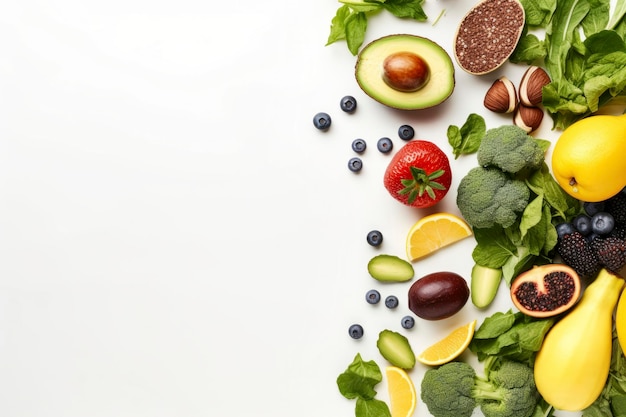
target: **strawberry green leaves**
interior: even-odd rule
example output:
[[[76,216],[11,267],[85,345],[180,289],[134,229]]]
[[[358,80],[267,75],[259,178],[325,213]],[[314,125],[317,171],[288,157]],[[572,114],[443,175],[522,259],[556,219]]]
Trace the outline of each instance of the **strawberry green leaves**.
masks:
[[[373,14],[382,10],[386,10],[395,16],[401,18],[410,18],[419,21],[423,21],[427,20],[427,16],[423,10],[422,5],[424,0],[340,0],[342,4],[337,11],[331,22],[331,27],[329,36],[326,45],[329,45],[341,40],[345,40],[349,50],[353,55],[357,55],[360,48],[364,41],[367,28],[368,17]]]
[[[435,200],[436,196],[433,190],[446,190],[445,186],[433,180],[445,175],[445,170],[437,170],[429,174],[423,169],[411,166],[410,169],[412,177],[411,179],[404,179],[401,181],[404,188],[398,192],[402,195],[408,195],[408,203],[412,204],[418,197],[422,197],[426,193],[431,199]]]

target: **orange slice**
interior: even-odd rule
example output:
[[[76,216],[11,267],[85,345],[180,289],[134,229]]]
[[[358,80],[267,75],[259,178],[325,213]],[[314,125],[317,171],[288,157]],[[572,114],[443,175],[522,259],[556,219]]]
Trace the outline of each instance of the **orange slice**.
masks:
[[[418,361],[427,365],[441,365],[449,362],[453,360],[463,353],[470,343],[473,337],[475,331],[477,320],[472,321],[454,330],[444,338],[424,350],[417,358]]]
[[[406,248],[407,256],[410,261],[414,261],[431,253],[445,246],[449,245],[472,235],[472,231],[470,227],[464,220],[459,217],[449,213],[436,213],[424,217],[415,223],[408,232],[406,243]]]
[[[386,368],[387,383],[390,402],[391,417],[412,417],[415,411],[417,402],[417,396],[415,387],[413,382],[409,375],[402,368],[390,366]]]

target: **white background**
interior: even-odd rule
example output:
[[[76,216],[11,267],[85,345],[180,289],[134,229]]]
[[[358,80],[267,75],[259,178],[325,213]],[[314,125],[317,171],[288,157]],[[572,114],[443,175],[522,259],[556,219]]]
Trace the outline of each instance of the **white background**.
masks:
[[[391,198],[382,185],[382,174],[390,157],[375,150],[376,139],[388,135],[398,147],[397,127],[407,122],[415,127],[419,138],[434,141],[451,156],[445,133],[449,124],[461,125],[471,111],[483,115],[491,127],[510,122],[510,116],[490,115],[482,106],[483,94],[497,76],[507,75],[517,84],[525,67],[509,65],[485,77],[473,77],[457,69],[456,90],[449,100],[432,110],[405,112],[388,109],[361,93],[353,77],[355,60],[342,42],[325,48],[330,22],[339,4],[334,1],[126,1],[89,2],[70,0],[20,2],[8,0],[0,11],[0,414],[6,417],[354,416],[354,403],[341,397],[334,381],[358,352],[386,367],[375,347],[376,334],[384,328],[400,331],[400,318],[407,313],[406,292],[409,284],[379,285],[366,274],[366,262],[378,252],[403,256],[406,231],[423,215],[440,210],[456,213],[455,188],[464,172],[476,162],[472,156],[453,160],[453,189],[436,209],[423,211],[407,208]],[[450,53],[455,26],[473,3],[466,0],[426,0],[429,23],[409,22],[381,14],[371,17],[366,42],[391,33],[414,33],[434,39]],[[438,322],[419,321],[407,335],[417,353],[463,323],[511,308],[504,289],[488,311],[479,311],[469,303],[457,316]],[[417,276],[444,269],[470,277],[472,238],[414,264]],[[358,176],[347,170],[351,141],[358,136],[368,141],[363,170]],[[371,288],[399,296],[401,304],[397,311],[365,304],[364,293]],[[334,117],[331,129],[323,134],[312,127],[312,116],[322,110]],[[358,109],[352,116],[339,111],[339,99],[348,93],[358,98]],[[386,238],[378,251],[365,243],[365,234],[376,227]],[[359,342],[348,338],[347,327],[354,322],[363,324],[366,334]],[[418,385],[426,366],[419,365],[410,373]],[[554,138],[548,118],[538,136]],[[378,386],[381,400],[386,398],[385,383]],[[429,415],[421,402],[416,415]],[[433,26],[442,9],[446,14]]]

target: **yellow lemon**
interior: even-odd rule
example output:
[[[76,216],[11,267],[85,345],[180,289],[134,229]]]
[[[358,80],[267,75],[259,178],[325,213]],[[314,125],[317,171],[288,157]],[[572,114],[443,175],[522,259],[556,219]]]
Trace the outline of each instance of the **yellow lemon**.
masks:
[[[441,365],[449,362],[455,359],[462,354],[469,345],[474,335],[477,321],[474,320],[454,330],[444,338],[427,348],[417,357],[418,361],[427,365]]]
[[[410,229],[407,236],[406,245],[407,256],[410,261],[414,261],[435,251],[442,247],[446,246],[472,235],[472,231],[468,224],[462,219],[450,213],[436,213],[424,217],[415,223]]]
[[[626,184],[626,167],[623,162],[626,154],[626,115],[617,116],[609,115],[595,115],[578,121],[566,128],[556,142],[552,157],[552,171],[557,182],[570,195],[582,201],[593,202],[603,201],[617,194]]]
[[[391,366],[386,368],[386,373],[388,385],[388,390],[390,401],[391,417],[412,417],[415,411],[417,402],[417,396],[415,387],[413,382],[409,375],[403,369]]]

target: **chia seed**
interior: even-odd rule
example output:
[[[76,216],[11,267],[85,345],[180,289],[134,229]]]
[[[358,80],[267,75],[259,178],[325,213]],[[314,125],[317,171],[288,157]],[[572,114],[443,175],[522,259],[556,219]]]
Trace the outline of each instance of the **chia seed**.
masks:
[[[528,282],[522,283],[517,289],[515,294],[521,305],[528,310],[541,312],[554,310],[568,303],[571,299],[575,291],[575,284],[574,280],[568,273],[558,271],[550,273],[544,277],[545,293],[539,291],[536,283]]]
[[[498,67],[507,60],[515,48],[520,38],[524,23],[524,11],[518,0],[487,0],[480,3],[465,16],[460,25],[457,32],[454,47],[458,63],[466,71],[473,74],[480,74],[490,72]]]

